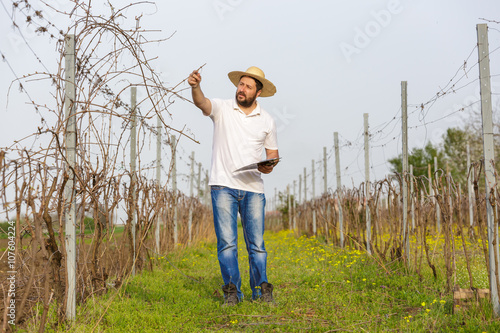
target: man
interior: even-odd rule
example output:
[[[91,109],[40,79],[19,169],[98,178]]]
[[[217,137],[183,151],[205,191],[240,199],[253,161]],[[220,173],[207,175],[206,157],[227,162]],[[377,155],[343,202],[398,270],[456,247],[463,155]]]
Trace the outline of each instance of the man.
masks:
[[[256,67],[249,67],[246,72],[235,71],[228,74],[230,80],[237,88],[234,100],[207,99],[200,88],[201,76],[197,69],[190,74],[188,81],[192,89],[193,102],[204,114],[212,119],[214,127],[210,181],[215,230],[217,238],[217,253],[223,280],[224,304],[230,306],[242,301],[241,280],[238,264],[237,241],[237,214],[240,213],[244,237],[249,257],[250,286],[253,300],[261,299],[269,303],[273,302],[273,286],[268,282],[266,273],[267,257],[263,239],[264,229],[265,202],[264,189],[261,173],[267,174],[273,171],[275,164],[259,165],[257,169],[235,171],[244,166],[261,160],[265,149],[266,159],[279,158],[275,120],[265,111],[256,100],[258,96],[265,97],[275,95],[276,87],[265,76],[263,71]]]

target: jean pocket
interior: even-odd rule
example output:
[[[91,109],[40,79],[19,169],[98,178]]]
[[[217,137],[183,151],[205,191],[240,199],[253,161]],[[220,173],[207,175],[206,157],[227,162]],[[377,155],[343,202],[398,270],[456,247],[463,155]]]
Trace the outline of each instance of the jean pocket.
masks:
[[[224,186],[214,185],[209,186],[211,187],[211,191],[212,190],[218,191],[223,189],[227,187]]]

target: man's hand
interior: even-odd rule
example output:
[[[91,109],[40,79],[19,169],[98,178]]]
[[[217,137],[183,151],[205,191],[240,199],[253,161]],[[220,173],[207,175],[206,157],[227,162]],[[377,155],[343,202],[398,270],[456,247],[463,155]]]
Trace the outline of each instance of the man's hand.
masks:
[[[189,75],[188,80],[189,85],[193,88],[193,89],[199,87],[201,80],[201,74],[197,71],[199,70],[195,70]]]
[[[267,174],[271,173],[278,162],[274,163],[270,163],[272,164],[265,163],[258,165],[258,170],[262,173]],[[279,158],[279,155],[278,150],[270,150],[266,148],[266,159],[270,159]]]
[[[262,173],[267,174],[271,173],[273,171],[274,167],[277,164],[269,165],[262,164],[258,166],[258,170]]]

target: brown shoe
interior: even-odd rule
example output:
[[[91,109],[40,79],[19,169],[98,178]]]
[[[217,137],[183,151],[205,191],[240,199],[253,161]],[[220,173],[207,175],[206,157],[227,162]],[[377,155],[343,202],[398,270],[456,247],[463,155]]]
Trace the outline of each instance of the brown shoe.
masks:
[[[224,293],[224,302],[223,306],[233,306],[238,304],[239,300],[237,294],[237,290],[236,286],[232,283],[227,284],[229,285],[223,285],[222,289]]]
[[[261,289],[261,295],[260,299],[265,302],[268,303],[274,303],[273,292],[273,285],[269,283],[265,282],[264,282],[260,285]]]

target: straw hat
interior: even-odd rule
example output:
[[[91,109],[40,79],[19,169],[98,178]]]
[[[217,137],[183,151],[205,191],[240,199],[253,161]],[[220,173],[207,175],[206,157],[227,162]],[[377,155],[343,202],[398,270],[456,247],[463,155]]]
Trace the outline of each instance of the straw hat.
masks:
[[[241,76],[248,76],[260,81],[263,85],[262,91],[260,97],[266,97],[273,96],[276,92],[276,88],[273,83],[266,79],[263,71],[257,67],[253,66],[248,68],[245,72],[239,71],[233,71],[228,73],[228,77],[235,86],[238,86]]]

